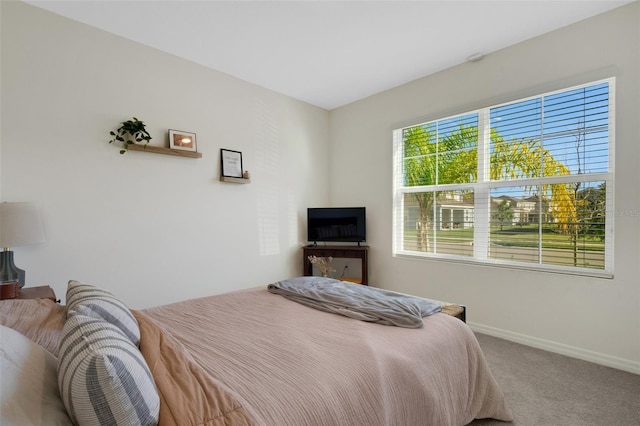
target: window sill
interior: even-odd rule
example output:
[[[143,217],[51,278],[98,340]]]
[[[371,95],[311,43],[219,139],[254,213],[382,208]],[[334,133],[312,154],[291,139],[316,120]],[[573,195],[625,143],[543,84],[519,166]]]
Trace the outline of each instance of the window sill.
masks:
[[[478,266],[487,267],[494,267],[517,270],[524,270],[534,272],[549,273],[589,277],[603,279],[613,279],[615,274],[607,271],[583,268],[576,268],[572,270],[551,265],[535,265],[495,260],[482,261],[471,259],[464,259],[452,256],[439,254],[432,254],[426,255],[413,252],[402,251],[393,253],[393,257],[400,258],[425,260],[434,261],[440,261]]]

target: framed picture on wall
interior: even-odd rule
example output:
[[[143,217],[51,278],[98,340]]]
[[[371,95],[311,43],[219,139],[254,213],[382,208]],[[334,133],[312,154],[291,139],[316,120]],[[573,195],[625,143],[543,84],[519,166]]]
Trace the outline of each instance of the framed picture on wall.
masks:
[[[196,152],[197,151],[196,140],[196,134],[182,131],[169,129],[169,140],[171,149]]]
[[[223,177],[243,178],[242,152],[231,150],[225,149],[221,149],[221,172]]]

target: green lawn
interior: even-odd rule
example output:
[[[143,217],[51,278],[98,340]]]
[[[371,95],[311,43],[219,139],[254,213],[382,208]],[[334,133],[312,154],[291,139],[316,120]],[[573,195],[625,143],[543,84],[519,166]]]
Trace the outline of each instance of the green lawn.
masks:
[[[492,244],[517,247],[538,247],[539,243],[539,229],[537,225],[515,225],[513,226],[503,226],[502,230],[497,226],[491,228],[490,235],[490,240]],[[569,235],[559,233],[555,226],[548,225],[542,227],[542,248],[567,249],[573,249],[573,243]],[[469,242],[473,242],[473,228],[455,229],[437,231],[436,234],[437,241],[454,243]],[[578,247],[581,250],[592,251],[604,251],[604,241],[591,237],[583,237],[578,239]],[[416,236],[416,231],[405,231],[405,238],[408,240],[415,240]]]

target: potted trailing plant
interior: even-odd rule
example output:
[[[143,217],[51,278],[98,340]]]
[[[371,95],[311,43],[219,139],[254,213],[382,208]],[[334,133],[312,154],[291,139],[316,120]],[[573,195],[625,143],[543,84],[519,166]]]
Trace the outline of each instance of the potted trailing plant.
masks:
[[[144,122],[139,120],[135,116],[132,120],[128,120],[121,123],[121,127],[118,128],[116,132],[112,131],[109,134],[114,138],[109,141],[109,143],[113,143],[117,141],[123,142],[123,149],[120,150],[120,154],[127,152],[129,145],[140,142],[145,141],[144,145],[145,149],[149,142],[152,138],[146,129]]]

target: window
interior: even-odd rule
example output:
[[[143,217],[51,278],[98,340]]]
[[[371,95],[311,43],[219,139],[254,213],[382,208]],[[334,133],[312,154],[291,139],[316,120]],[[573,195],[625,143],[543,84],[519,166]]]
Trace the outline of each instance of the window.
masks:
[[[611,276],[613,272],[613,218],[606,213],[613,210],[614,78],[605,80],[394,130],[394,254],[468,261],[600,276]]]

